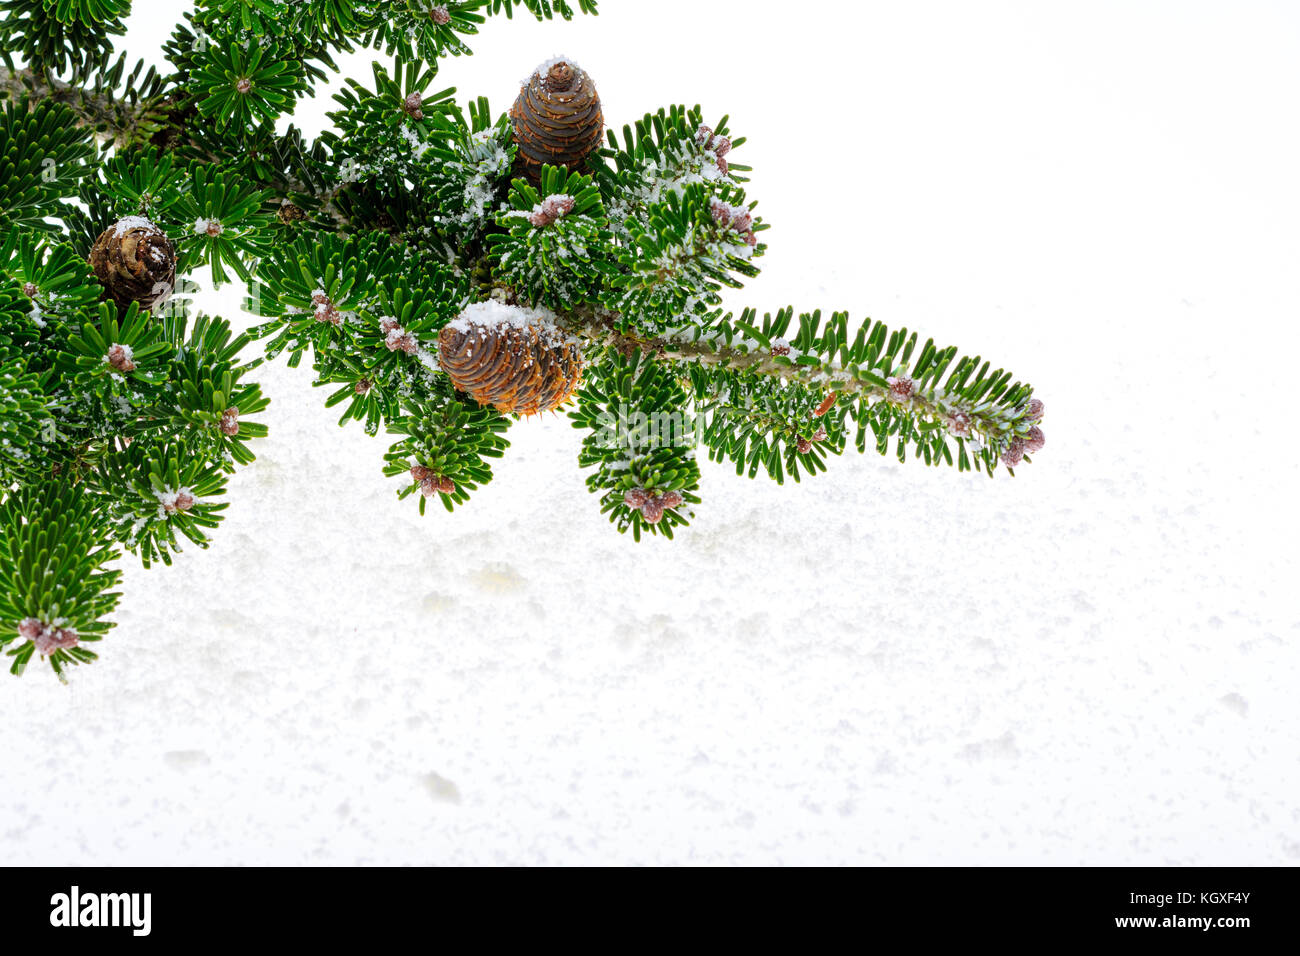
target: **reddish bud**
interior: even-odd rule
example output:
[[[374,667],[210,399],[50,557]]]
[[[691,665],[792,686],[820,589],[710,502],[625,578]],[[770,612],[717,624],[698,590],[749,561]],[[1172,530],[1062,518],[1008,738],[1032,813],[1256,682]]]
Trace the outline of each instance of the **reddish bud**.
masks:
[[[1032,398],[1029,402],[1026,408],[1024,418],[1029,421],[1039,421],[1043,417],[1044,411],[1044,403],[1036,398]]]
[[[630,508],[640,510],[650,498],[645,489],[639,488],[634,488],[627,491],[624,496],[624,503]]]
[[[1020,439],[1016,439],[1011,444],[1003,453],[1001,457],[1002,463],[1009,468],[1013,468],[1019,465],[1023,459],[1025,447],[1025,442]]]
[[[1031,426],[1025,441],[1025,451],[1035,454],[1043,448],[1045,443],[1045,437],[1043,431],[1037,426]]]
[[[134,371],[137,367],[133,360],[131,349],[115,342],[109,349],[107,355],[108,364],[117,371],[127,373]]]
[[[890,392],[890,397],[896,401],[906,401],[914,396],[916,384],[912,379],[906,376],[891,376],[886,379]]]
[[[219,424],[219,428],[222,433],[227,436],[235,436],[239,434],[240,427],[238,422],[239,410],[237,407],[230,407],[225,410],[221,417]]]

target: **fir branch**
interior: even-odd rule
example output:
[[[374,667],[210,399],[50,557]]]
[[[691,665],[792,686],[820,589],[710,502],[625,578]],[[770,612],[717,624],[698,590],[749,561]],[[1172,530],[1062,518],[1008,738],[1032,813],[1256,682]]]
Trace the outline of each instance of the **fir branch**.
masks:
[[[75,113],[77,126],[91,129],[97,139],[120,147],[146,141],[157,132],[161,124],[157,104],[151,100],[141,100],[133,103],[117,98],[110,89],[67,82],[27,67],[11,69],[0,64],[0,100],[20,101],[25,94],[33,104],[45,100],[65,105]]]

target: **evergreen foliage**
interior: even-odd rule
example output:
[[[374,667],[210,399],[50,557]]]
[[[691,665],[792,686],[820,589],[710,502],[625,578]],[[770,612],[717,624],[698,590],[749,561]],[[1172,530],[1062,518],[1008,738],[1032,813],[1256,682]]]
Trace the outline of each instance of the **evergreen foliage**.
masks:
[[[521,316],[546,327],[529,348],[581,348],[582,383],[565,410],[584,437],[578,462],[598,507],[622,533],[674,536],[700,506],[699,450],[743,475],[802,481],[849,447],[993,474],[1001,463],[1011,471],[1042,447],[1042,406],[1028,385],[984,359],[848,314],[724,312],[722,294],[757,274],[766,229],[735,153],[746,141],[696,107],[668,104],[594,138],[604,117],[598,100],[564,114],[562,85],[502,113],[443,84],[444,58],[465,55],[487,17],[554,19],[597,13],[595,0],[393,0],[199,0],[170,35],[164,73],[112,59],[129,0],[0,0],[0,521],[0,640],[17,674],[38,657],[60,675],[110,629],[118,572],[104,567],[122,551],[167,564],[184,543],[205,547],[222,518],[229,475],[252,460],[266,398],[248,376],[265,358],[308,362],[340,418],[391,440],[381,466],[400,496],[453,509],[490,480],[516,416],[459,392],[439,360],[441,340],[466,333],[460,316],[489,302],[510,334],[479,330],[510,385],[526,388],[534,355],[518,349]],[[384,55],[366,82],[349,78],[329,115],[335,127],[314,141],[275,125],[336,68],[333,55],[362,47]],[[238,336],[223,318],[192,313],[190,272],[208,266],[215,283],[242,282],[256,325]],[[161,230],[175,252],[175,288],[136,288],[132,268],[170,269],[171,261],[142,262],[126,226]],[[531,135],[568,167],[519,156],[516,117],[529,114]],[[530,74],[532,87],[582,75],[581,67],[559,57]],[[87,262],[96,245],[125,277],[113,296]]]

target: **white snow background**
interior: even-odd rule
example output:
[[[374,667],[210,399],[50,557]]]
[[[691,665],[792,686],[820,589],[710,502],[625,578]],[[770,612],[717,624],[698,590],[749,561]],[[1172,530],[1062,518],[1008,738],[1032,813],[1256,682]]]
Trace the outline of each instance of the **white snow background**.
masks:
[[[781,487],[705,462],[699,518],[673,542],[620,537],[602,517],[575,464],[580,436],[562,416],[516,424],[495,481],[455,514],[420,515],[379,472],[386,442],[337,425],[308,369],[264,368],[271,436],[230,485],[230,511],[212,546],[147,573],[128,560],[117,627],[64,688],[42,667],[0,685],[0,861],[12,864],[941,864],[1296,864],[1300,859],[1300,615],[1296,608],[1295,401],[1300,248],[1300,13],[1289,3],[738,3],[601,0],[602,15],[569,23],[491,20],[473,42],[476,56],[443,61],[440,82],[506,110],[531,66],[561,52],[590,70],[615,128],[663,104],[697,101],[749,139],[734,158],[755,167],[750,190],[772,228],[762,275],[729,304],[853,310],[983,355],[1033,383],[1046,404],[1046,449],[1013,480],[847,453],[819,478]],[[153,62],[181,7],[136,2],[127,47]],[[338,78],[295,114],[309,134],[321,130]],[[206,307],[247,325],[233,286],[205,297]],[[339,59],[344,71],[370,84],[371,50]]]

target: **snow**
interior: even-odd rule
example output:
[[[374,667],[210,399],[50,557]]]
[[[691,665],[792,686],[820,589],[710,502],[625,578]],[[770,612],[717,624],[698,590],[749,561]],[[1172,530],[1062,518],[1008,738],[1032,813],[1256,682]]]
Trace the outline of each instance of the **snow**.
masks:
[[[552,68],[561,64],[568,64],[576,76],[581,76],[583,72],[581,67],[570,57],[563,55],[556,55],[540,63],[528,77],[521,81],[520,86],[527,86],[531,80],[545,78]]]
[[[114,226],[114,237],[120,238],[133,229],[147,229],[153,231],[160,231],[152,221],[142,216],[132,215],[119,219]]]
[[[514,424],[494,481],[453,514],[398,500],[380,471],[388,440],[338,425],[309,369],[273,363],[254,373],[272,400],[256,462],[231,480],[227,516],[208,550],[188,548],[171,568],[126,568],[119,623],[66,688],[36,667],[0,692],[6,739],[0,779],[7,817],[0,855],[9,864],[973,863],[1298,865],[1300,792],[1294,477],[1300,467],[1283,390],[1297,346],[1300,129],[1275,120],[1300,80],[1294,9],[1105,3],[1074,14],[1050,5],[861,6],[828,31],[823,19],[667,1],[648,19],[636,4],[601,4],[601,17],[535,27],[525,18],[484,25],[473,57],[442,63],[439,79],[505,108],[520,70],[558,35],[599,73],[606,119],[619,124],[681,97],[750,138],[728,158],[756,167],[747,188],[772,226],[761,275],[727,305],[846,308],[978,353],[1029,378],[1046,404],[1047,447],[1010,480],[845,453],[824,475],[779,487],[703,460],[703,504],[676,541],[633,541],[612,531],[575,465],[582,435],[561,415]],[[135,4],[133,56],[169,28],[159,3]],[[719,35],[776,74],[709,69]],[[227,285],[199,305],[247,326],[238,289]],[[345,74],[366,78],[373,50],[338,58]],[[674,51],[674,91],[663,91],[663,50]],[[831,136],[840,168],[809,154]],[[851,183],[852,203],[833,201],[836,183]],[[329,89],[303,107],[327,109]]]

